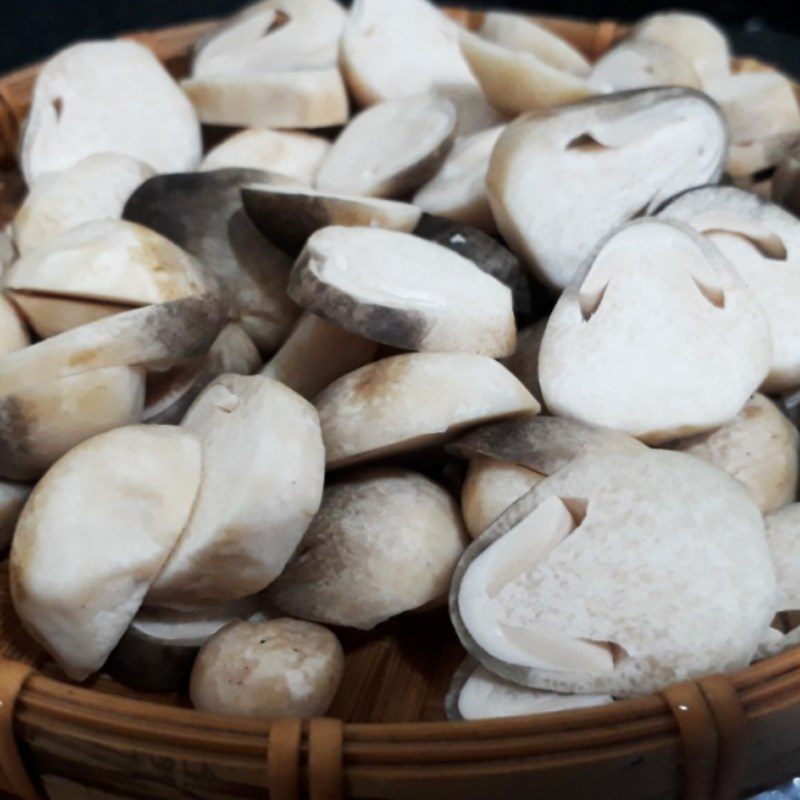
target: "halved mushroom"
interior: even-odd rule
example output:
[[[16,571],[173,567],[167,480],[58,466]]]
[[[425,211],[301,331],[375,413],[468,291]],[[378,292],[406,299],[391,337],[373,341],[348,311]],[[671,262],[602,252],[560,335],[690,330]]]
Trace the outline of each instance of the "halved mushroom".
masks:
[[[679,51],[659,41],[644,39],[629,38],[616,45],[596,62],[588,78],[589,85],[598,92],[612,92],[658,86],[678,86],[701,89],[701,81],[691,61]]]
[[[372,361],[378,348],[378,344],[327,322],[316,315],[306,312],[301,318],[281,348],[263,368],[261,374],[282,383],[308,400],[312,400],[336,379]]]
[[[148,604],[182,607],[228,602],[261,591],[277,577],[293,553],[320,504],[324,475],[324,451],[317,413],[309,403],[283,385],[262,376],[223,375],[212,382],[193,404],[181,425],[202,441],[204,471],[197,499],[185,532],[147,595]],[[236,468],[247,463],[246,471]]]
[[[704,84],[708,81],[724,77],[730,73],[731,55],[727,40],[723,32],[709,20],[703,16],[691,13],[671,11],[653,14],[640,21],[634,28],[631,34],[633,38],[657,42],[675,49],[691,62],[697,74]]]
[[[68,329],[64,325],[82,325],[125,307],[164,303],[184,297],[218,291],[217,280],[198,261],[161,235],[143,226],[120,220],[91,221],[65,232],[16,261],[5,276],[6,291],[27,317],[29,324],[40,336],[58,334]]]
[[[325,191],[386,198],[406,196],[432,177],[439,168],[453,144],[456,126],[456,110],[451,102],[435,95],[421,95],[376,104],[354,117],[333,144],[320,167],[316,179],[316,187]]]
[[[340,63],[349,88],[359,104],[365,106],[383,101],[429,93],[443,87],[458,85],[475,86],[475,81],[461,54],[458,43],[458,27],[427,0],[354,0],[345,27],[341,44]]]
[[[504,365],[517,377],[544,408],[544,404],[539,379],[539,354],[548,319],[544,318],[529,326],[517,332],[516,347],[512,355],[503,360]]]
[[[280,131],[263,128],[252,128],[241,131],[226,139],[208,152],[200,166],[200,170],[207,171],[233,167],[255,169],[280,174],[309,185],[313,184],[318,169],[330,146],[326,139],[297,131]]]
[[[139,185],[154,174],[152,167],[132,157],[115,153],[96,153],[81,159],[63,171],[43,175],[32,188],[13,220],[13,232],[15,241],[22,257],[70,230],[90,221],[120,218],[125,201]]]
[[[499,228],[508,243],[542,282],[556,289],[563,289],[600,239],[622,223],[648,209],[656,208],[671,196],[687,188],[716,181],[721,173],[726,155],[726,127],[718,108],[703,95],[690,89],[660,88],[614,94],[549,111],[525,115],[507,127],[494,148],[486,180],[489,201]],[[570,236],[563,234],[566,219],[570,221]]]
[[[345,660],[342,648],[335,635],[321,626],[298,620],[282,618],[259,623],[243,621],[231,623],[217,633],[202,647],[191,674],[190,697],[195,708],[204,712],[271,719],[281,717],[310,719],[324,714],[332,702],[343,676]]]
[[[596,453],[576,460],[533,488],[468,548],[455,571],[450,604],[452,620],[465,647],[493,673],[523,685],[562,692],[605,693],[623,697],[654,691],[673,682],[746,666],[775,610],[776,584],[758,508],[742,485],[699,459],[680,453],[649,450],[638,453]],[[658,619],[670,620],[666,626],[652,624]]]
[[[206,353],[226,321],[228,306],[217,293],[186,297],[167,303],[147,306],[97,320],[4,356],[0,360],[0,397],[59,378],[108,367],[139,365],[146,366],[159,365],[164,368]]]
[[[764,390],[771,393],[788,389],[800,383],[800,320],[797,309],[800,298],[800,220],[778,207],[752,194],[733,187],[702,187],[683,194],[668,204],[658,215],[663,218],[679,220],[704,234],[722,253],[761,303],[769,322],[772,341],[772,356],[769,373],[763,385]]]
[[[442,246],[409,234],[372,228],[335,226],[320,230],[311,236],[293,268],[288,290],[291,297],[303,307],[348,330],[378,342],[408,350],[468,352],[499,357],[513,352],[516,331],[510,289],[477,267],[475,263]]]
[[[335,0],[262,0],[247,6],[200,40],[193,51],[192,76],[248,75],[277,71],[289,71],[332,66],[336,64],[340,39],[345,20],[345,12]]]
[[[581,100],[595,93],[583,74],[575,74],[560,66],[556,66],[548,62],[549,51],[543,49],[539,54],[509,48],[465,31],[460,33],[461,51],[489,102],[501,113],[512,116],[536,109],[569,103]]]
[[[348,98],[342,77],[336,66],[298,71],[217,75],[184,79],[181,85],[203,123],[217,125],[285,128],[321,128],[345,123],[349,115]]]
[[[0,480],[0,554],[2,554],[11,543],[19,516],[32,488],[29,484]]]
[[[157,575],[184,528],[198,490],[201,471],[200,442],[188,431],[166,426],[129,426],[99,435],[71,450],[50,469],[35,489],[20,518],[12,546],[10,572],[12,597],[17,614],[32,636],[50,652],[70,678],[81,681],[100,668],[136,614],[151,582]]]
[[[0,295],[0,357],[8,353],[27,347],[30,343],[30,338],[25,324],[17,309],[4,295]]]
[[[201,158],[200,126],[192,106],[150,50],[128,39],[80,43],[64,49],[48,61],[38,74],[33,93],[32,103],[21,143],[21,167],[29,186],[43,173],[62,171],[89,155],[97,153],[122,153],[143,162],[157,171],[184,170],[193,168]]]
[[[760,303],[717,249],[705,238],[684,224],[648,218],[631,222],[611,234],[586,261],[551,313],[540,351],[539,375],[546,404],[551,413],[626,432],[648,443],[655,444],[717,428],[735,416],[766,377],[771,357],[771,340],[768,322]]]
[[[402,453],[443,442],[466,427],[507,417],[536,415],[539,410],[538,404],[517,379],[496,361],[485,356],[462,353],[413,353],[390,357],[367,365],[338,379],[320,394],[315,403],[319,413],[326,447],[327,467],[331,469],[396,453]]]
[[[16,480],[31,480],[39,478],[48,468],[72,448],[91,437],[115,428],[140,422],[143,415],[145,387],[144,369],[136,367],[123,366],[93,370],[50,380],[0,396],[0,476]]]
[[[164,235],[207,265],[230,291],[235,304],[233,315],[262,351],[275,350],[285,338],[300,313],[285,293],[291,262],[287,256],[263,238],[253,225],[242,206],[240,187],[255,182],[283,185],[292,183],[291,179],[257,170],[231,168],[207,172],[156,176],[143,184],[130,198],[124,209],[124,218],[142,224]]]
[[[737,417],[717,430],[670,444],[670,448],[694,455],[718,467],[739,480],[751,491],[762,513],[769,514],[795,500],[798,486],[798,431],[768,398],[757,393],[747,404]]]
[[[326,488],[321,507],[296,553],[283,572],[268,590],[267,595],[279,608],[291,615],[324,623],[368,629],[391,617],[442,599],[446,594],[452,571],[467,541],[458,508],[449,494],[440,486],[422,475],[405,469],[376,468],[357,472]]]
[[[421,216],[421,210],[410,204],[389,200],[321,191],[312,189],[276,186],[268,184],[251,184],[242,188],[242,200],[249,217],[262,234],[286,253],[297,255],[315,231],[333,225],[375,227],[411,233]]]
[[[539,690],[519,685],[495,675],[469,656],[460,666],[454,675],[445,700],[446,713],[450,720],[467,720],[497,718],[556,712],[611,704],[614,700],[610,695],[596,694],[566,694]]]
[[[466,138],[456,144],[435,176],[417,191],[412,202],[428,213],[456,221],[464,222],[491,234],[496,228],[486,193],[486,176],[492,151],[506,126],[499,126]]]

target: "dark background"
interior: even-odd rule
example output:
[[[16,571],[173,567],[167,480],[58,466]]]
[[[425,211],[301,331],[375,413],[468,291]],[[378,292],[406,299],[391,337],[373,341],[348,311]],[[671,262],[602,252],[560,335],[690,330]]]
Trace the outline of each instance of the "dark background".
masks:
[[[66,44],[80,39],[104,37],[117,33],[176,24],[205,17],[222,16],[245,4],[240,0],[83,0],[0,0],[0,72],[40,59]],[[797,0],[723,0],[719,2],[684,2],[679,7],[701,11],[714,17],[728,28],[738,53],[758,56],[800,76],[800,41],[790,34],[800,35],[800,11]],[[653,10],[675,7],[673,3],[656,0],[560,0],[498,0],[498,2],[476,3],[471,5],[500,5],[505,7],[592,18],[607,17],[634,19]],[[451,0],[450,4],[458,4],[459,0]]]

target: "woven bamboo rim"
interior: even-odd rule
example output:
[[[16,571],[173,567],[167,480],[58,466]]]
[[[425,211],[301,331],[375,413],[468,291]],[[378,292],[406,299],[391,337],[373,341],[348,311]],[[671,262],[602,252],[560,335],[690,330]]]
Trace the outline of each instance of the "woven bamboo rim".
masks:
[[[6,565],[0,563],[0,789],[35,798],[38,774],[57,774],[139,797],[178,797],[190,792],[192,797],[263,797],[265,788],[273,800],[333,800],[343,797],[401,800],[492,798],[601,798],[723,800],[781,781],[800,771],[800,647],[736,673],[671,686],[659,694],[618,702],[609,706],[518,718],[467,722],[350,723],[330,719],[262,721],[214,716],[135,698],[67,684],[41,673],[44,655],[23,633],[9,603]],[[38,65],[0,78],[0,161],[12,168]],[[625,28],[610,21],[596,23],[558,18],[536,18],[594,59],[625,34]],[[189,46],[215,23],[209,21],[132,36],[154,51],[175,75],[184,74]],[[10,218],[21,197],[17,171],[0,171],[0,222]],[[348,662],[352,688],[375,678],[374,654],[365,653]],[[473,29],[481,23],[482,13],[451,8],[448,13]],[[764,69],[758,62],[740,60],[738,70]],[[34,785],[29,787],[15,769],[26,770]]]

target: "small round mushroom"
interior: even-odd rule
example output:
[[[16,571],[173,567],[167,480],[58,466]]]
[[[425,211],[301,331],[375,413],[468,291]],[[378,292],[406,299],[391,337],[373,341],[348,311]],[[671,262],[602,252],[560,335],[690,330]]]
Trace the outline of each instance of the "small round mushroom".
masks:
[[[12,541],[18,518],[27,499],[32,489],[29,484],[0,480],[0,554],[3,554]]]
[[[735,416],[766,377],[771,357],[771,339],[768,321],[757,299],[715,247],[702,236],[681,223],[644,218],[621,227],[602,242],[580,270],[551,313],[540,350],[539,375],[546,404],[551,413],[623,431],[653,445],[716,428]]]
[[[132,157],[116,153],[96,153],[82,159],[63,171],[44,175],[31,190],[13,220],[14,239],[21,255],[25,255],[56,238],[70,229],[91,221],[117,219],[121,216],[124,204],[132,192],[143,182],[154,174],[152,167]]]
[[[516,347],[512,355],[503,360],[504,365],[514,374],[533,395],[544,408],[544,404],[539,379],[539,354],[548,319],[544,318],[529,326],[517,332]]]
[[[17,614],[32,636],[50,652],[70,678],[80,681],[100,669],[138,611],[146,593],[184,529],[200,484],[201,450],[199,441],[189,432],[166,426],[136,426],[123,427],[97,436],[72,449],[51,468],[35,488],[20,517],[11,550],[10,579],[12,598]]]
[[[276,606],[290,615],[323,623],[368,629],[391,617],[441,600],[446,594],[453,569],[467,541],[457,505],[445,490],[424,476],[408,470],[393,468],[374,468],[353,473],[326,488],[321,508],[294,556],[284,571],[270,587],[266,595]]]
[[[498,280],[485,273],[472,262],[448,248],[409,234],[372,228],[333,226],[318,231],[311,236],[293,268],[288,290],[291,298],[305,308],[354,333],[401,349],[446,352],[469,352],[499,357],[513,352],[516,331],[510,290]]]
[[[332,703],[343,677],[345,662],[344,652],[335,635],[322,626],[294,619],[282,618],[257,623],[244,621],[230,623],[209,639],[201,649],[191,673],[190,698],[195,708],[204,712],[270,719],[284,717],[308,719],[323,715]]]
[[[495,360],[484,356],[461,353],[414,353],[389,357],[357,369],[334,382],[317,397],[315,404],[319,413],[325,442],[327,466],[331,469],[444,442],[465,428],[505,417],[532,416],[539,412],[538,403],[511,374]]]
[[[695,455],[723,470],[739,480],[751,491],[762,513],[769,514],[795,500],[798,486],[798,432],[772,401],[757,393],[735,418],[717,430],[672,443],[669,448]]]
[[[656,208],[671,196],[689,187],[715,182],[721,174],[726,154],[726,127],[719,109],[703,94],[684,88],[654,88],[605,96],[543,112],[524,115],[508,126],[493,149],[486,181],[488,198],[498,227],[512,250],[524,261],[538,279],[556,290],[565,288],[594,247],[611,230],[645,210]],[[569,220],[570,236],[563,235],[565,220]]]
[[[30,344],[30,338],[25,324],[17,308],[4,295],[0,295],[0,357],[26,347]]]
[[[316,188],[329,192],[387,198],[406,196],[434,176],[453,144],[457,120],[455,108],[451,102],[441,97],[431,94],[378,103],[363,111],[352,119],[333,144],[321,165],[316,178]]]
[[[624,697],[655,691],[673,682],[744,667],[750,661],[774,612],[778,592],[759,510],[744,487],[722,471],[686,454],[646,449],[639,453],[597,453],[580,458],[540,483],[501,516],[463,555],[454,575],[449,609],[457,632],[468,651],[497,675],[527,686],[560,692],[603,693]],[[669,620],[667,625],[654,625],[652,620]]]
[[[34,88],[31,106],[21,143],[21,167],[29,186],[44,173],[64,170],[87,156],[97,153],[120,153],[145,163],[157,171],[177,171],[191,169],[199,162],[201,155],[200,128],[192,106],[151,51],[134,41],[118,39],[111,41],[83,42],[64,49],[48,61],[38,74]]]
[[[262,376],[223,375],[211,383],[196,400],[182,422],[182,428],[195,434],[203,444],[203,476],[195,506],[184,533],[149,592],[147,604],[182,607],[229,602],[263,590],[280,574],[305,532],[320,503],[324,477],[324,451],[318,418],[314,407],[282,384]]]
[[[234,134],[208,152],[199,168],[204,171],[235,167],[261,170],[286,176],[307,185],[313,184],[318,169],[330,146],[326,139],[297,131],[282,131],[263,128],[250,128]]]

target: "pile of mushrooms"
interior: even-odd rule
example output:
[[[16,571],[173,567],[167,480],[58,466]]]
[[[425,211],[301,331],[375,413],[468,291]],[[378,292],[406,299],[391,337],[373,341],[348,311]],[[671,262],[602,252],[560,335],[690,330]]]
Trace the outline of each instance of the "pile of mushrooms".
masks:
[[[421,627],[449,619],[466,652],[443,705],[452,720],[528,714],[605,704],[712,673],[738,669],[800,642],[800,506],[798,502],[800,369],[800,108],[789,79],[773,71],[742,72],[719,28],[695,15],[668,11],[642,20],[595,59],[532,19],[498,11],[472,16],[469,31],[425,0],[355,0],[348,12],[333,0],[261,0],[219,25],[194,46],[189,73],[177,83],[145,47],[131,41],[81,42],[52,57],[38,76],[20,150],[28,194],[0,241],[0,551],[9,547],[11,594],[18,618],[70,679],[80,682],[101,671],[139,690],[186,693],[201,711],[263,717],[323,715],[333,703],[347,664],[337,629],[371,630],[404,613]],[[201,123],[219,127],[204,153]]]

